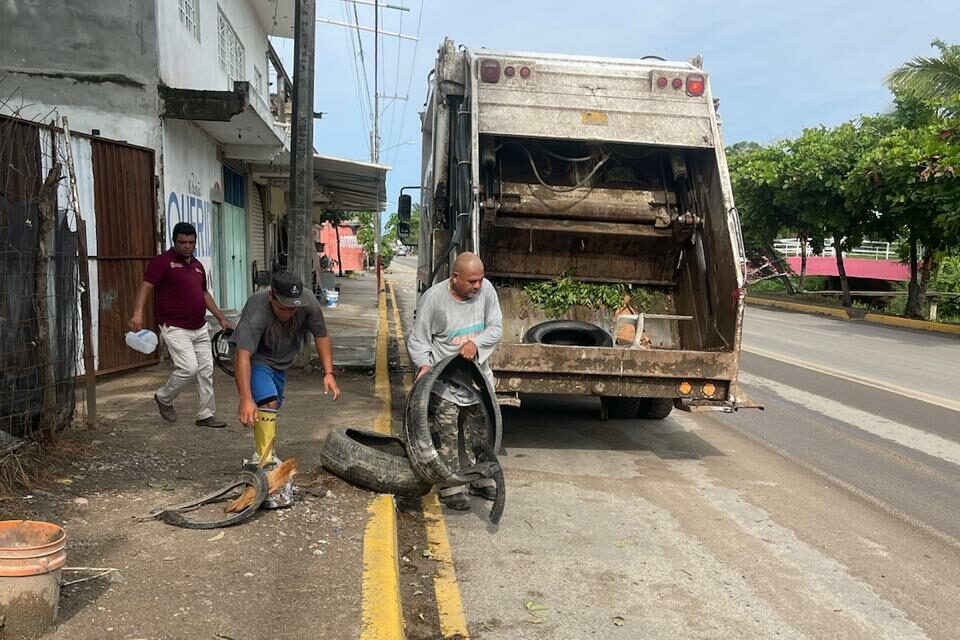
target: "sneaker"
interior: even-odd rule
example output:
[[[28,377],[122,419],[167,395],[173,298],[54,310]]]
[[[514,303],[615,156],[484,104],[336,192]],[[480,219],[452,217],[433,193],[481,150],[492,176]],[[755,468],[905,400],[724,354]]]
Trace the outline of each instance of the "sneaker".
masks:
[[[155,393],[154,398],[157,405],[161,417],[168,422],[176,422],[177,418],[176,410],[172,404],[163,403]]]
[[[216,418],[216,416],[210,416],[203,419],[199,419],[195,421],[195,425],[199,427],[218,428],[222,428],[227,426],[225,422]]]
[[[458,493],[447,496],[440,496],[440,502],[449,509],[456,511],[466,511],[470,510],[470,504],[467,498],[463,492]]]
[[[471,485],[469,488],[469,494],[472,495],[478,496],[486,500],[495,501],[497,493],[497,490],[495,486],[489,486],[475,487]]]

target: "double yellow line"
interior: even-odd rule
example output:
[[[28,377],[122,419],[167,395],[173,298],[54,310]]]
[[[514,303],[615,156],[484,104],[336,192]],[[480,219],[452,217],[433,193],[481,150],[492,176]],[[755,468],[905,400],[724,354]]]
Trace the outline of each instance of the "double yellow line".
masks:
[[[369,508],[370,517],[364,536],[364,566],[362,584],[362,613],[361,640],[403,640],[405,636],[400,597],[396,509],[393,496],[382,495],[373,499]],[[468,640],[469,636],[461,598],[456,578],[446,525],[436,494],[431,492],[422,501],[428,548],[437,564],[434,586],[442,638],[458,637]],[[392,433],[392,403],[388,364],[388,345],[389,327],[386,295],[382,291],[379,295],[379,324],[376,351],[375,393],[381,404],[381,410],[375,422],[375,430],[384,433]],[[400,316],[392,283],[387,283],[392,308],[396,339],[401,354],[406,353]],[[404,376],[404,391],[408,394],[412,383],[412,374]]]

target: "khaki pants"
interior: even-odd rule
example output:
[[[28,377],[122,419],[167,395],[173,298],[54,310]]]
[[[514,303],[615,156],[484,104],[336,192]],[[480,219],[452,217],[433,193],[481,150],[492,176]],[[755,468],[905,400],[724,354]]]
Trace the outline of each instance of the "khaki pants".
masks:
[[[474,464],[475,460],[472,451],[472,443],[479,441],[486,441],[486,427],[483,413],[479,404],[462,407],[435,394],[430,394],[429,413],[431,421],[431,431],[439,441],[437,451],[440,458],[451,470],[458,470]],[[439,496],[444,497],[464,492],[467,485],[454,485],[450,486],[439,486]],[[492,479],[486,478],[470,483],[475,488],[496,485]]]
[[[196,419],[202,420],[216,414],[213,381],[213,358],[210,337],[206,325],[196,330],[191,330],[164,325],[159,329],[166,344],[175,368],[165,385],[157,391],[157,398],[165,404],[172,404],[174,399],[189,385],[196,379],[199,396],[199,407]]]

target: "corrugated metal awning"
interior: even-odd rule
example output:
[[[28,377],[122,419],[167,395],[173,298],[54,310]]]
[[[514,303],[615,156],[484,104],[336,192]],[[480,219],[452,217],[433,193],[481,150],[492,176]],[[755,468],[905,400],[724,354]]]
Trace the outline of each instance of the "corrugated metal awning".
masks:
[[[343,159],[330,156],[314,155],[314,183],[321,188],[325,197],[331,201],[329,208],[341,209],[349,211],[372,210],[382,210],[386,208],[386,175],[391,167],[372,163]]]
[[[339,209],[347,211],[371,211],[384,210],[386,206],[386,175],[391,167],[384,165],[315,154],[313,159],[314,189],[314,205],[323,209]],[[288,152],[284,151],[269,165],[257,164],[251,168],[255,180],[269,180],[277,187],[282,180],[282,188],[289,190],[289,169],[290,157]]]

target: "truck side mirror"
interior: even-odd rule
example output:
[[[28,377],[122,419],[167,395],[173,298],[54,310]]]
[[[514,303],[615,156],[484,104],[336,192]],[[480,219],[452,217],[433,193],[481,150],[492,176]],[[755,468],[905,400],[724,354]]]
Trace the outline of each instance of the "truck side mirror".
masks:
[[[408,241],[411,231],[409,223],[405,222],[398,222],[397,227],[397,234],[401,241],[405,244],[410,244]]]
[[[402,222],[409,222],[411,218],[411,196],[407,194],[401,194],[399,198],[398,209],[398,219]]]

